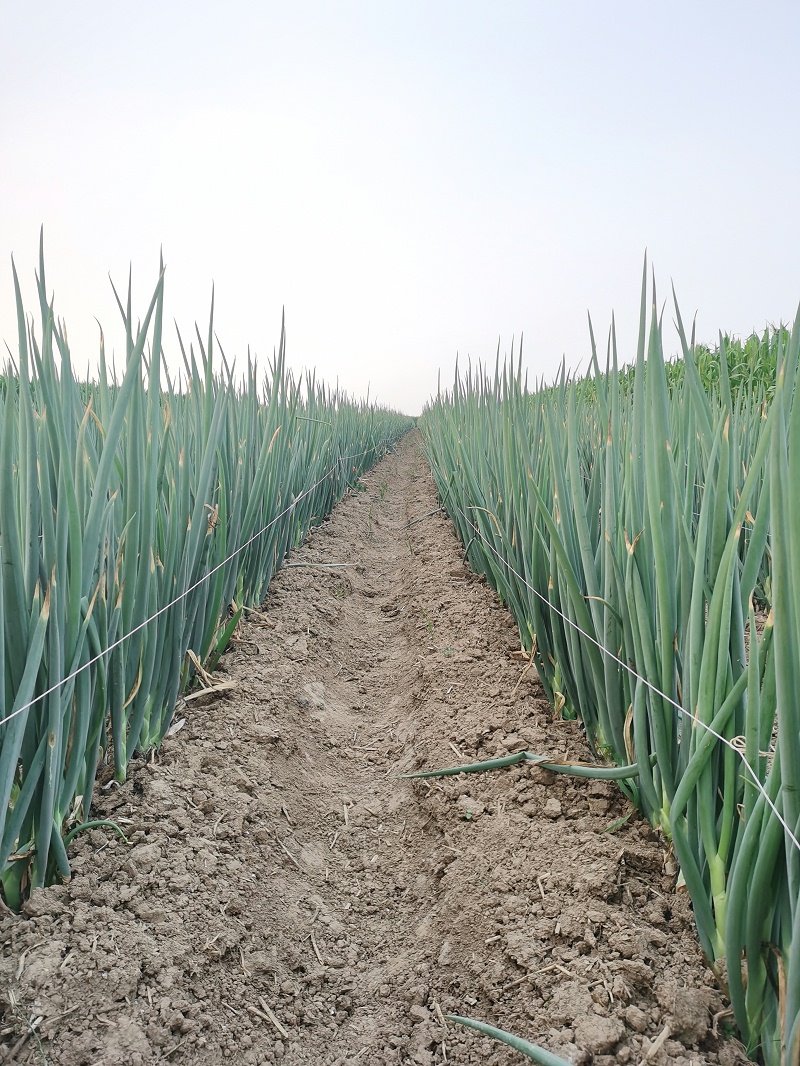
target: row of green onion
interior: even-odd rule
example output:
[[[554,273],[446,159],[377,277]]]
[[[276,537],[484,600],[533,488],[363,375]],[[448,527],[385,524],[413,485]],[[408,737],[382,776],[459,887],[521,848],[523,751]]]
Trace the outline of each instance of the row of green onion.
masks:
[[[98,381],[77,381],[65,331],[48,300],[41,250],[38,283],[40,327],[26,318],[15,271],[19,355],[0,378],[0,881],[6,902],[16,909],[29,891],[70,875],[65,839],[89,819],[95,777],[102,763],[112,764],[116,781],[123,781],[132,756],[159,747],[170,726],[177,698],[190,680],[193,662],[212,663],[225,647],[244,607],[260,604],[272,576],[287,555],[411,424],[406,417],[327,389],[310,377],[298,381],[285,366],[284,337],[264,381],[250,359],[241,381],[216,346],[212,310],[207,335],[182,350],[181,382],[171,380],[162,354],[163,269],[144,319],[136,326],[129,295],[120,303],[126,339],[124,374],[110,374],[101,341]]]
[[[775,388],[752,375],[741,387],[732,386],[724,356],[714,387],[705,387],[697,369],[695,337],[687,338],[675,303],[684,366],[679,379],[667,372],[653,284],[648,326],[647,273],[645,269],[637,359],[622,388],[613,323],[604,367],[592,340],[591,389],[562,375],[554,387],[529,390],[514,359],[491,374],[472,368],[429,406],[421,424],[438,490],[475,569],[485,573],[513,612],[549,696],[563,713],[579,715],[598,760],[639,769],[618,784],[673,845],[693,905],[702,950],[727,986],[741,1037],[768,1065],[800,1062],[800,521],[800,403],[794,404],[800,348],[800,323],[775,333]]]

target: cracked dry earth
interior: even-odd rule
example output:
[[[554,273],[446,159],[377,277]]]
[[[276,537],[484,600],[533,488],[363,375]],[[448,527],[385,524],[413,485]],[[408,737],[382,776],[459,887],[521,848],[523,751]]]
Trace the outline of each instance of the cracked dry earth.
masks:
[[[436,507],[435,488],[414,434],[372,472],[279,572],[261,609],[250,614],[217,673],[237,687],[178,708],[187,723],[154,760],[133,762],[127,784],[98,793],[95,812],[124,824],[130,846],[103,828],[87,832],[74,845],[72,883],[33,895],[22,915],[3,918],[1,1061],[59,1066],[171,1063],[420,1064],[522,1063],[520,1054],[445,1020],[447,1013],[466,1014],[516,1032],[575,1063],[735,1064],[741,1057],[723,1012],[724,1002],[700,956],[689,906],[660,840],[638,816],[612,829],[630,810],[614,786],[553,776],[530,766],[422,784],[397,775],[527,749],[557,757],[590,758],[578,725],[555,719],[532,671],[525,673],[513,620],[488,585],[468,571],[451,525],[441,512],[408,524]]]

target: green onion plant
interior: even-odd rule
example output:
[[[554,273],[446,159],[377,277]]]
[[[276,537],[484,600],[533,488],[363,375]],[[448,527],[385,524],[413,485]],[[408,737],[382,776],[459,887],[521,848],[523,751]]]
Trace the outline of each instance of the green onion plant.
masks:
[[[519,361],[457,373],[452,391],[440,391],[422,418],[422,430],[439,494],[476,570],[484,572],[512,611],[551,701],[580,717],[597,760],[638,769],[617,783],[672,844],[693,903],[700,941],[710,963],[727,982],[738,1026],[750,1052],[772,1064],[800,1062],[800,616],[800,405],[794,402],[800,344],[800,319],[768,340],[777,367],[773,397],[755,375],[732,386],[727,357],[717,360],[718,378],[711,384],[702,377],[694,335],[688,338],[674,302],[682,351],[680,376],[665,362],[654,282],[649,302],[645,266],[638,345],[633,369],[621,373],[613,321],[603,366],[592,335],[591,387],[562,373],[554,386],[528,390]]]
[[[142,324],[135,325],[130,289],[120,307],[126,338],[124,371],[110,374],[101,340],[98,381],[77,381],[66,332],[47,299],[43,251],[39,246],[39,330],[26,317],[15,271],[19,353],[0,380],[0,881],[7,904],[17,909],[28,891],[71,876],[65,841],[89,819],[95,775],[105,761],[121,783],[133,754],[158,748],[170,727],[177,697],[190,681],[192,661],[213,664],[224,648],[244,607],[261,603],[273,573],[335,504],[411,425],[410,419],[368,403],[357,403],[310,378],[298,380],[286,368],[284,335],[265,380],[250,359],[241,383],[215,342],[212,310],[207,335],[182,350],[184,375],[179,385],[170,379],[162,354],[163,268]]]

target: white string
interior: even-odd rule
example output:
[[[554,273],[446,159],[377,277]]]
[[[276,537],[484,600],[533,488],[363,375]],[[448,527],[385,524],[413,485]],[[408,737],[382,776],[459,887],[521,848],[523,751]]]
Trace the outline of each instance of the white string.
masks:
[[[384,438],[373,446],[360,453],[338,457],[334,465],[316,482],[304,491],[266,525],[254,534],[243,544],[172,600],[79,667],[25,704],[0,720],[1,727],[13,719],[67,684],[85,670],[95,664],[182,600],[199,587],[274,525],[291,510],[295,508],[300,501],[315,490],[336,471],[340,464],[346,461],[360,458],[383,445],[390,442],[392,438]]]
[[[586,632],[572,619],[564,613],[520,575],[507,559],[500,555],[492,544],[487,540],[474,522],[457,505],[452,504],[479,538],[506,567],[537,597],[579,633],[596,646],[599,650],[625,669],[634,678],[641,682],[651,691],[660,697],[728,747],[739,756],[758,789],[784,829],[795,848],[800,852],[800,843],[785,819],[762,785],[755,772],[747,761],[739,748],[676,701],[664,693],[606,647],[592,635]]]

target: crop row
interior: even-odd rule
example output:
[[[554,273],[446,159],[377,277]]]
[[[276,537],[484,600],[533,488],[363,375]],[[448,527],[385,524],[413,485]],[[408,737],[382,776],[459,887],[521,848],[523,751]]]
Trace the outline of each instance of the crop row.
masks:
[[[15,272],[19,343],[18,360],[0,380],[0,875],[6,903],[16,908],[29,890],[69,876],[67,844],[88,820],[96,772],[106,763],[120,782],[133,755],[158,747],[170,726],[177,698],[190,680],[193,662],[212,663],[225,647],[244,608],[259,603],[283,558],[410,426],[409,419],[327,389],[311,377],[297,381],[285,367],[284,339],[263,383],[251,362],[240,382],[221,355],[222,373],[213,372],[213,308],[207,336],[183,351],[182,386],[172,383],[162,357],[163,270],[142,325],[134,327],[130,294],[121,309],[126,333],[125,368],[120,380],[109,374],[101,344],[98,382],[76,381],[65,331],[47,301],[42,255],[38,281],[40,332],[26,319]]]
[[[621,383],[613,325],[604,369],[593,347],[592,388],[563,376],[555,387],[529,392],[517,366],[471,370],[427,408],[422,427],[437,487],[475,569],[484,572],[511,608],[546,689],[558,710],[580,716],[599,762],[635,765],[636,774],[619,785],[671,843],[692,901],[702,948],[729,992],[737,1023],[751,1054],[759,1052],[768,1065],[800,1062],[800,511],[800,402],[795,403],[800,326],[775,332],[776,383],[771,401],[762,382],[732,389],[724,358],[714,388],[706,388],[698,371],[694,338],[687,339],[675,305],[683,350],[682,374],[667,372],[654,290],[649,324],[645,273],[636,364]]]

